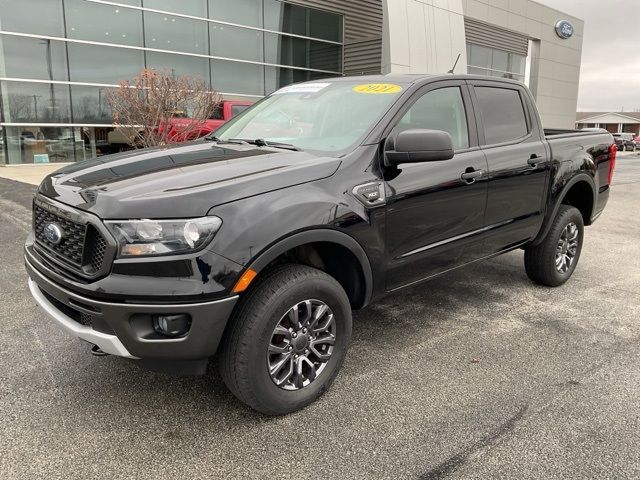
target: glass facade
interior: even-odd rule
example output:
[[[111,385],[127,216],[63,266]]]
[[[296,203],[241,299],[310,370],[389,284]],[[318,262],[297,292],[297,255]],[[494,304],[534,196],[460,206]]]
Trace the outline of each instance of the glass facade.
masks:
[[[226,97],[255,100],[289,83],[343,75],[343,15],[275,0],[115,0],[0,0],[0,163],[70,162],[117,151],[125,146],[112,130],[113,119],[106,100],[107,94],[123,80],[129,80],[145,67],[201,78]]]
[[[468,73],[472,74],[514,79],[525,83],[526,60],[526,56],[473,44],[467,44]]]

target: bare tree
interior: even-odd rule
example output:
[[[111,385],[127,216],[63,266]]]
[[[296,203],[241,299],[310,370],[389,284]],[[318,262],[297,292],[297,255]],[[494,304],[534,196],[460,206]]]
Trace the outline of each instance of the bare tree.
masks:
[[[14,122],[18,122],[35,117],[37,121],[37,103],[39,96],[19,95],[10,95],[8,98],[9,121]]]
[[[118,133],[124,137],[131,146],[138,148],[163,145],[196,138],[204,128],[206,120],[210,117],[221,100],[221,96],[216,91],[212,91],[203,79],[186,76],[175,76],[166,71],[158,71],[151,69],[144,69],[131,81],[121,81],[118,89],[107,93],[107,101],[113,112],[113,119]]]

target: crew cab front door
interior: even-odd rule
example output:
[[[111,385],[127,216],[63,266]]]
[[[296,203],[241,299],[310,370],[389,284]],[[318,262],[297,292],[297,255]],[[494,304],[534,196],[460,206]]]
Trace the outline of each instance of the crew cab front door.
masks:
[[[393,149],[393,140],[401,130],[416,128],[447,131],[453,139],[455,154],[451,160],[401,164],[395,169],[384,168],[387,187],[386,239],[388,263],[386,286],[389,291],[421,280],[481,257],[484,253],[482,238],[487,191],[486,173],[488,167],[483,152],[479,149],[476,128],[469,91],[464,81],[444,81],[427,85],[413,96],[395,118],[388,130],[386,149]]]

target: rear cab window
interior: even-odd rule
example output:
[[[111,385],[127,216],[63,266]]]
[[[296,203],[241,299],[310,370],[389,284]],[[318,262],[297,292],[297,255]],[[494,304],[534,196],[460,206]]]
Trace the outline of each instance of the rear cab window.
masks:
[[[513,142],[526,136],[529,132],[524,105],[520,93],[517,89],[482,86],[474,86],[483,126],[486,145],[490,145]]]

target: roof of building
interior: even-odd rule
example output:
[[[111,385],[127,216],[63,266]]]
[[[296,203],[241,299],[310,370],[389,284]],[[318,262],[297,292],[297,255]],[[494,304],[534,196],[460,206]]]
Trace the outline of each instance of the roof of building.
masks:
[[[607,115],[616,115],[633,119],[640,121],[640,112],[577,112],[576,117],[576,121],[579,122],[586,119],[595,119],[602,116]]]

